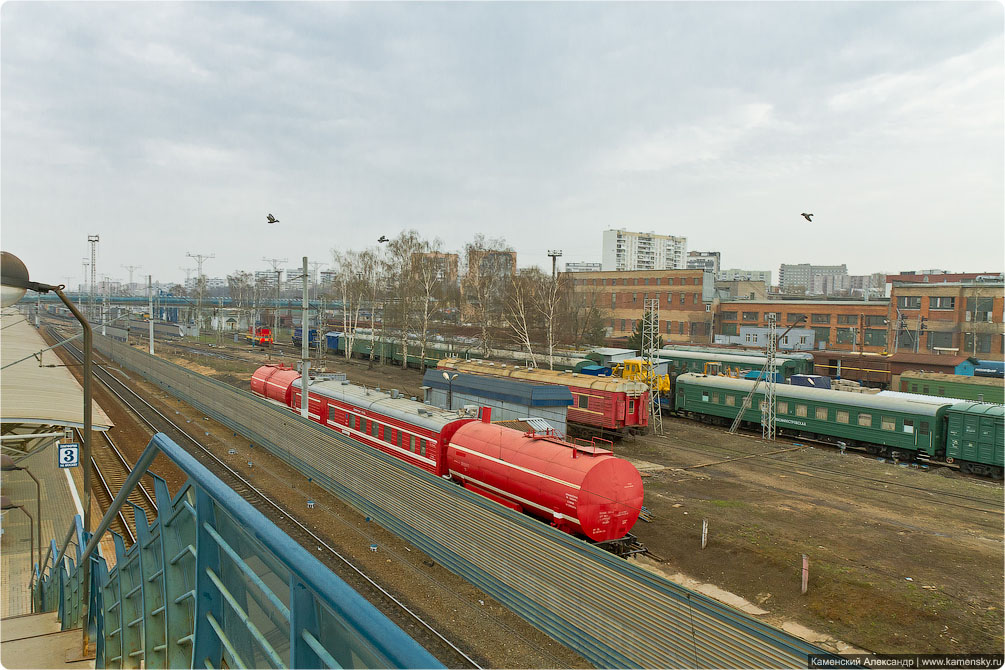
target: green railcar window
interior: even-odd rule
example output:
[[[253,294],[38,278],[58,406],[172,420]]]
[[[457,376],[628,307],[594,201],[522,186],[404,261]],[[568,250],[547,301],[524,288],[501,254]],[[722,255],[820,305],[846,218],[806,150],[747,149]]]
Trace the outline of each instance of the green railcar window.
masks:
[[[914,434],[914,424],[913,420],[905,419],[903,423],[903,432],[910,434]]]
[[[884,430],[894,431],[896,428],[896,419],[893,417],[881,416],[881,429]]]
[[[735,396],[734,396],[730,394],[726,394],[725,397],[725,404],[728,406],[735,406]]]
[[[849,412],[842,410],[837,410],[835,419],[837,423],[849,424]]]
[[[920,424],[919,433],[922,435],[929,435],[930,431],[929,422],[923,420]]]
[[[808,406],[804,404],[796,404],[795,409],[796,416],[803,417],[807,417],[808,413]]]
[[[720,394],[717,392],[713,392],[711,397],[712,399],[712,403],[719,404],[720,402]]]
[[[702,399],[701,397],[702,402],[709,402],[710,397],[710,393],[706,391],[703,391],[702,394]]]
[[[938,387],[938,392],[939,396],[943,396],[944,397],[946,392],[944,387]]]
[[[857,417],[857,422],[859,426],[868,427],[872,427],[873,423],[873,418],[871,414],[864,413],[860,413]]]
[[[912,384],[911,387],[911,392],[916,393],[918,392],[918,385],[916,384]]]
[[[776,405],[776,414],[788,414],[788,403],[785,401],[779,401]]]
[[[828,408],[824,407],[816,407],[815,410],[815,416],[817,420],[827,421],[828,417]]]

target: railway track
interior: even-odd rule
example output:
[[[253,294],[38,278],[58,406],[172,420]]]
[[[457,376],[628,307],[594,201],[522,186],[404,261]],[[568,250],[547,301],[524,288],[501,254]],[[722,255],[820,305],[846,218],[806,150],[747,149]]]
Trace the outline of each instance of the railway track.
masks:
[[[479,664],[460,648],[368,575],[364,571],[298,520],[292,513],[261,490],[104,368],[96,363],[93,368],[96,379],[155,432],[163,432],[188,451],[236,492],[304,546],[316,546],[323,549],[342,569],[338,571],[341,578],[376,605],[401,627],[416,637],[415,629],[423,631],[420,642],[448,667],[481,668]],[[78,360],[83,360],[79,349],[67,345],[67,350]],[[115,486],[114,480],[105,479],[106,483]]]
[[[859,491],[881,493],[892,487],[903,492],[905,497],[931,502],[933,493],[929,488],[877,477],[868,477],[818,465],[799,463],[797,467],[774,449],[762,453],[733,449],[701,443],[691,443],[695,446],[680,445],[680,441],[673,447],[694,453],[722,455],[726,457],[715,465],[725,465],[734,459],[744,459],[744,464],[792,475],[841,483],[853,484]],[[984,513],[1001,515],[1003,511],[1000,497],[986,498],[949,491],[939,491],[938,495],[942,504]],[[640,436],[636,439],[655,445],[666,446],[662,442],[650,436]],[[780,444],[799,445],[808,441],[793,442],[787,439]],[[686,470],[713,464],[699,464],[681,468]],[[988,478],[976,477],[978,481],[989,482]]]
[[[104,443],[103,448],[92,449],[91,464],[95,476],[93,480],[97,486],[93,489],[101,511],[107,511],[132,470],[132,466],[105,431],[100,433]],[[124,506],[118,511],[116,525],[119,532],[129,545],[135,542],[135,512],[133,506]],[[145,511],[150,519],[156,514],[157,507],[145,484],[141,482],[129,495],[127,500]],[[81,433],[77,430],[78,440]]]

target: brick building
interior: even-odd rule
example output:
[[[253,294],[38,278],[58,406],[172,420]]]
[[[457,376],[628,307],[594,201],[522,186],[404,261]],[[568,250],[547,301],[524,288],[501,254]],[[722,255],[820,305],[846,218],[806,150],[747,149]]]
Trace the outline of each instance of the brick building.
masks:
[[[880,352],[887,349],[887,325],[889,304],[886,300],[866,301],[834,300],[767,300],[763,301],[733,300],[719,302],[716,317],[716,334],[732,336],[740,335],[740,326],[767,326],[767,313],[775,312],[776,325],[782,330],[797,322],[800,316],[806,317],[798,326],[812,328],[817,348],[853,351]]]
[[[912,351],[970,356],[991,360],[1002,360],[1005,349],[1005,328],[1003,324],[1003,314],[1005,282],[999,279],[990,281],[903,283],[895,281],[891,289],[889,332],[891,351]]]
[[[596,306],[602,312],[609,337],[625,337],[631,334],[636,320],[642,319],[645,299],[659,298],[659,329],[664,342],[685,343],[708,343],[712,340],[713,308],[715,300],[714,274],[700,270],[679,270],[668,270],[581,272],[565,274],[574,291],[584,297],[586,303]]]

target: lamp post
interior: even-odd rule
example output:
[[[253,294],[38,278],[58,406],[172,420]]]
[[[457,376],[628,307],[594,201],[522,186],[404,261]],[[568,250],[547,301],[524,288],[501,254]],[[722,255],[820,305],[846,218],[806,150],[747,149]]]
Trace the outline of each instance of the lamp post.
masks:
[[[448,382],[448,410],[452,410],[452,381],[458,376],[458,372],[451,375],[450,376],[447,372],[443,372],[442,375],[444,379]]]
[[[0,496],[0,508],[4,511],[15,509],[19,509],[29,518],[29,528],[31,537],[30,548],[31,560],[29,572],[30,576],[34,572],[35,558],[34,522],[30,514],[20,505],[16,505],[6,496]],[[34,611],[33,598],[32,599],[32,612]],[[39,553],[39,560],[42,558]]]
[[[92,371],[92,329],[87,320],[64,294],[62,285],[54,286],[31,281],[26,266],[19,258],[7,252],[0,252],[0,284],[2,284],[2,306],[6,307],[17,303],[28,289],[41,293],[54,292],[61,300],[81,325],[83,333],[83,411],[82,454],[84,466],[84,517],[83,528],[86,533],[90,533],[91,509],[91,447],[92,413],[91,385]],[[84,623],[82,637],[83,653],[87,654],[89,643],[88,611],[90,584],[90,561],[85,561],[83,566],[83,594],[82,610]]]
[[[41,561],[41,493],[39,480],[25,467],[21,467],[16,465],[10,456],[4,454],[0,456],[0,463],[2,463],[2,471],[6,472],[11,471],[24,471],[35,483],[37,492],[36,501],[36,515],[35,519],[37,527],[37,533],[36,537],[37,543],[37,555]]]

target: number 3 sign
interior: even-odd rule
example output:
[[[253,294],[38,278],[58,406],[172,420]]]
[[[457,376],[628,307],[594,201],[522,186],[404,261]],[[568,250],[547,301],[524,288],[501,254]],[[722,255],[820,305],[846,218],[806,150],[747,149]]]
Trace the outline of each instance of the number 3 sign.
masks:
[[[58,467],[63,468],[79,467],[79,445],[75,443],[71,444],[62,444],[58,445]]]

